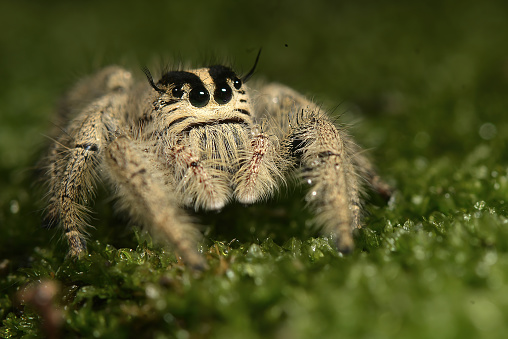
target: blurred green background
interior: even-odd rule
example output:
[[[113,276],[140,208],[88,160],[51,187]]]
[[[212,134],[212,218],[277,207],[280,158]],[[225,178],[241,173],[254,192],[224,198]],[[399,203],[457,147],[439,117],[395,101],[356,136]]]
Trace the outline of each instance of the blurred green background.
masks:
[[[508,208],[508,158],[505,146],[508,138],[508,3],[504,1],[250,1],[4,1],[0,3],[0,297],[1,337],[11,338],[48,335],[43,312],[19,296],[19,291],[43,281],[56,281],[58,293],[53,302],[65,321],[54,330],[63,337],[250,337],[307,338],[311,336],[353,338],[508,338]],[[289,186],[272,201],[247,208],[233,205],[219,215],[203,213],[205,240],[201,248],[212,269],[198,276],[176,263],[172,254],[152,242],[146,233],[124,226],[126,221],[112,213],[112,201],[103,189],[95,205],[90,256],[79,262],[66,261],[58,232],[40,228],[42,194],[37,189],[34,167],[49,142],[46,135],[53,126],[55,108],[63,93],[82,76],[113,63],[134,70],[141,80],[141,66],[150,65],[155,75],[160,67],[185,62],[198,66],[213,60],[226,62],[242,72],[250,69],[259,48],[264,49],[255,77],[288,85],[328,106],[333,115],[352,125],[351,132],[369,152],[384,177],[399,190],[388,206],[374,196],[368,202],[365,227],[356,235],[358,247],[351,256],[341,256],[309,226],[312,214],[304,209],[302,188]]]

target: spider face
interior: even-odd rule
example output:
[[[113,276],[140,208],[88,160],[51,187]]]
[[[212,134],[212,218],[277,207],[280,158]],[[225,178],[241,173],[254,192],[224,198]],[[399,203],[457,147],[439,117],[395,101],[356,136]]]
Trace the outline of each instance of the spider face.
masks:
[[[247,201],[234,192],[240,188],[238,176],[249,161],[253,135],[256,131],[252,117],[252,108],[246,86],[233,70],[227,67],[218,65],[209,67],[186,71],[174,71],[164,74],[155,85],[149,76],[149,82],[155,90],[156,96],[151,109],[146,111],[140,130],[147,140],[156,135],[157,152],[163,157],[167,157],[168,169],[177,184],[175,191],[184,205],[198,209],[220,209],[229,201],[233,199],[250,203],[252,199],[258,200],[263,191],[251,195]]]
[[[95,179],[103,175],[114,188],[123,207],[131,217],[169,241],[191,266],[203,268],[206,264],[196,250],[197,233],[183,206],[196,209],[219,210],[232,199],[248,205],[270,197],[287,175],[296,172],[310,188],[306,199],[316,212],[316,221],[324,226],[324,232],[336,236],[338,249],[345,252],[351,250],[353,245],[352,230],[360,227],[361,205],[360,194],[365,181],[380,193],[389,196],[390,188],[380,180],[370,162],[342,128],[338,128],[318,106],[290,88],[277,84],[261,86],[251,93],[246,83],[254,71],[241,78],[229,67],[217,65],[193,70],[167,72],[155,83],[147,69],[148,83],[134,84],[132,74],[118,67],[110,67],[81,82],[71,91],[62,111],[71,117],[64,132],[57,139],[46,160],[48,177],[48,220],[61,225],[73,256],[80,256],[86,249],[85,233],[87,204],[93,194]]]
[[[246,88],[242,81],[233,70],[228,67],[217,65],[210,67],[187,71],[172,71],[164,74],[158,82],[152,86],[161,94],[154,106],[156,111],[167,116],[166,128],[182,131],[187,131],[192,127],[221,124],[241,124],[252,125],[251,112],[252,110]]]

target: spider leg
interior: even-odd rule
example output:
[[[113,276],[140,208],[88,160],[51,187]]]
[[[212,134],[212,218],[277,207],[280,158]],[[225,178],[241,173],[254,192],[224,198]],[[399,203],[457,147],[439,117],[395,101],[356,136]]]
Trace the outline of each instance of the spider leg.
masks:
[[[108,74],[104,74],[104,71],[99,74],[102,80],[102,97],[95,94],[96,98],[86,106],[77,108],[72,105],[65,107],[67,114],[78,112],[77,117],[73,119],[62,136],[57,139],[47,159],[47,174],[49,178],[49,202],[46,214],[46,223],[50,225],[59,223],[63,229],[69,246],[69,255],[74,256],[79,256],[86,250],[85,231],[87,224],[87,205],[94,192],[94,188],[97,177],[97,168],[101,160],[103,150],[108,138],[109,130],[115,129],[118,124],[117,113],[121,112],[126,100],[126,93],[117,90],[119,85],[116,81],[108,82],[114,79],[122,78],[124,88],[130,86],[130,73],[117,68],[108,68]],[[97,78],[91,78],[88,83],[81,83],[78,88],[71,92],[69,102],[77,105],[79,94],[90,97],[91,89],[87,93],[87,86],[97,85]],[[110,84],[115,85],[110,88]]]
[[[380,177],[371,161],[363,154],[358,149],[354,158],[354,161],[357,168],[360,169],[362,175],[367,181],[371,188],[376,192],[386,201],[390,199],[393,194],[393,188]]]
[[[235,175],[233,180],[236,184],[234,193],[238,201],[246,204],[250,204],[267,197],[272,193],[277,186],[278,182],[283,181],[283,176],[279,166],[283,161],[278,150],[278,144],[274,137],[260,131],[257,131],[251,140],[250,147],[243,158],[243,164]]]
[[[360,227],[360,220],[361,206],[359,193],[361,182],[351,161],[352,156],[343,141],[344,137],[328,118],[311,109],[302,109],[291,137],[293,143],[298,142],[295,152],[300,155],[300,160],[304,173],[304,178],[311,187],[306,199],[315,208],[318,222],[324,226],[325,232],[335,234],[338,238],[338,247],[341,252],[350,252],[353,247],[352,229]]]
[[[173,169],[174,173],[171,177],[178,178],[174,184],[174,191],[179,193],[182,197],[186,197],[191,200],[185,202],[189,205],[194,205],[196,210],[200,208],[207,210],[220,210],[227,202],[231,190],[225,177],[220,172],[212,166],[208,166],[207,162],[213,163],[213,161],[202,161],[191,146],[175,142],[166,142],[161,148],[160,154],[164,159],[168,168]]]
[[[195,268],[203,270],[206,266],[205,259],[196,251],[196,240],[199,236],[199,232],[192,224],[189,217],[181,211],[174,189],[171,184],[166,180],[164,171],[157,167],[158,161],[155,154],[151,154],[144,152],[138,143],[125,137],[119,137],[108,146],[105,157],[105,162],[109,169],[112,182],[118,186],[119,194],[121,201],[132,216],[147,226],[152,227],[152,231],[160,233],[172,243],[186,262]]]
[[[352,230],[361,227],[361,214],[362,208],[361,197],[365,179],[372,183],[375,189],[381,191],[383,187],[369,160],[360,153],[359,149],[344,130],[336,127],[328,116],[317,106],[300,94],[284,86],[276,84],[272,84],[262,88],[259,93],[256,111],[267,114],[272,130],[278,137],[284,147],[282,151],[294,155],[295,165],[300,165],[305,183],[309,185],[309,191],[306,198],[315,211],[317,222],[324,226],[324,232],[334,234],[337,238],[337,247],[342,252],[350,252],[354,247]]]

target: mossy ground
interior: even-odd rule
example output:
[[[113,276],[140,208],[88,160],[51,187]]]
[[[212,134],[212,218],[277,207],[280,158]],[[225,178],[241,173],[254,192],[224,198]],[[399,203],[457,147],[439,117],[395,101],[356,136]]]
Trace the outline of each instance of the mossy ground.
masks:
[[[508,338],[508,158],[506,148],[508,137],[508,6],[502,1],[391,2],[363,1],[312,2],[230,1],[195,3],[160,1],[132,2],[5,1],[0,14],[0,254],[0,336],[4,338],[58,336],[63,337],[144,338],[231,337],[330,338]],[[126,221],[112,212],[114,204],[102,188],[97,199],[88,257],[76,262],[65,259],[65,249],[56,230],[40,229],[41,197],[35,189],[33,167],[47,142],[46,137],[58,98],[77,78],[112,62],[137,70],[148,63],[187,60],[197,64],[213,55],[231,62],[241,70],[248,70],[259,47],[264,49],[256,76],[285,83],[336,109],[332,113],[353,124],[352,131],[361,145],[368,147],[383,176],[399,190],[388,205],[373,196],[367,205],[366,227],[356,234],[357,249],[349,256],[340,255],[308,224],[313,215],[304,208],[302,188],[290,186],[269,202],[249,207],[231,205],[219,214],[201,214],[206,238],[200,247],[211,268],[198,275],[178,263],[173,253],[154,243],[146,233],[124,225]],[[54,287],[56,296],[46,309],[27,295],[42,282]],[[55,310],[64,320],[52,328],[47,314]]]

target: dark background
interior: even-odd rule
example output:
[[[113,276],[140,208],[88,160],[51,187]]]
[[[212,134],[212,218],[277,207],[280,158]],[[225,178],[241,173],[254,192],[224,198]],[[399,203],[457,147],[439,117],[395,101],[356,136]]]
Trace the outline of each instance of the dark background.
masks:
[[[281,279],[282,289],[291,286],[307,290],[304,300],[297,299],[299,313],[292,312],[286,301],[298,294],[283,294],[271,305],[287,313],[276,320],[256,320],[242,333],[240,325],[213,328],[206,333],[261,334],[269,323],[271,333],[286,333],[287,328],[303,326],[303,333],[329,335],[339,330],[332,324],[352,324],[341,328],[344,335],[414,336],[486,336],[507,334],[499,316],[508,310],[506,298],[507,245],[505,200],[508,192],[506,140],[508,135],[507,103],[508,83],[508,3],[501,1],[248,1],[3,1],[0,7],[0,253],[4,317],[11,311],[14,292],[25,283],[38,280],[21,270],[41,263],[40,251],[50,258],[54,249],[64,250],[57,232],[40,229],[42,192],[37,191],[35,165],[49,141],[45,135],[53,126],[55,108],[59,99],[79,78],[112,63],[131,69],[142,80],[141,66],[149,65],[154,74],[167,65],[186,63],[197,67],[215,60],[232,65],[241,72],[249,70],[259,49],[263,49],[255,78],[284,83],[325,104],[333,115],[352,125],[351,131],[374,159],[384,177],[399,190],[396,201],[388,207],[375,199],[366,219],[370,232],[360,234],[360,246],[353,256],[334,264],[343,271],[328,274],[313,266],[314,259],[303,259],[303,273],[275,270],[272,279]],[[303,241],[316,234],[301,227],[310,214],[300,211],[302,194],[296,187],[283,192],[274,205],[289,216],[266,213],[272,202],[248,209],[245,216],[234,207],[223,217],[208,215],[211,238],[227,241],[238,237],[246,249],[256,239],[273,238],[279,246],[293,236]],[[122,219],[111,215],[111,201],[106,193],[99,192],[92,237],[106,244],[136,248],[132,229],[121,227]],[[338,303],[351,301],[349,318],[337,308],[326,309],[327,302],[336,298]],[[345,279],[358,276],[367,279],[358,289],[362,297],[347,292],[352,288]],[[177,328],[193,333],[200,320],[183,317]],[[482,276],[477,269],[496,252],[493,271]],[[230,214],[244,220],[230,230],[219,227]],[[440,308],[455,315],[441,321],[433,312]],[[407,274],[394,285],[390,269]],[[396,313],[396,309],[416,312],[418,319]],[[179,291],[179,296],[205,302],[194,294]],[[253,305],[249,298],[235,312],[241,313]],[[212,272],[202,283],[220,284]],[[361,320],[367,311],[374,321],[366,326]],[[321,292],[334,285],[338,290],[325,297]],[[65,259],[58,253],[54,263],[58,267]],[[369,286],[374,278],[385,291]],[[322,272],[318,281],[307,281],[317,272]],[[368,295],[379,302],[371,310]],[[427,281],[430,268],[438,278]],[[313,329],[319,318],[322,332]],[[471,299],[483,307],[472,308]]]

